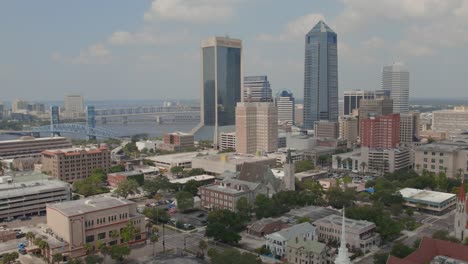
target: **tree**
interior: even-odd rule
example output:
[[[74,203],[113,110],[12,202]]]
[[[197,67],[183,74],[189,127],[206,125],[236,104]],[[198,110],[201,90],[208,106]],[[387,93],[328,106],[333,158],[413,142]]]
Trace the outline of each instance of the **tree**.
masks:
[[[150,240],[153,245],[153,257],[155,254],[155,247],[156,241],[157,243],[159,239],[158,234],[157,234],[153,232],[152,234],[151,232],[150,239]]]
[[[252,208],[247,198],[246,197],[242,197],[237,201],[236,206],[236,208],[241,219],[244,222],[250,221]]]
[[[130,222],[128,222],[126,226],[121,230],[120,235],[122,239],[125,243],[135,240],[135,238],[138,232],[137,233],[137,228]]]
[[[374,254],[373,260],[374,258],[374,264],[386,264],[388,259],[389,254],[380,253]]]
[[[352,179],[347,173],[342,179],[343,183],[345,187],[346,190],[348,188],[348,184],[351,183],[352,183]]]
[[[406,245],[399,241],[393,245],[393,246],[390,254],[399,258],[404,258],[413,253],[415,249]]]
[[[10,252],[12,253],[7,253],[3,254],[2,260],[2,264],[9,264],[16,263],[16,261],[19,257],[19,256],[18,252]]]
[[[133,195],[141,193],[140,192],[138,183],[134,180],[125,180],[120,182],[114,192],[116,194],[122,197],[126,198],[130,195]]]
[[[88,255],[87,257],[86,255],[85,262],[87,264],[100,264],[104,262],[104,258],[97,255]]]
[[[142,187],[149,197],[152,197],[156,195],[160,189],[169,189],[170,185],[171,185],[169,181],[166,177],[162,176],[156,178],[155,179],[145,180],[143,185]]]
[[[30,231],[26,233],[25,237],[28,241],[30,246],[32,245],[35,238],[35,234],[32,232]]]
[[[166,223],[169,221],[170,217],[167,211],[161,208],[145,208],[143,212],[143,213],[147,218],[151,219],[151,221],[156,223],[157,225],[159,222]]]
[[[179,175],[183,172],[184,168],[179,166],[175,166],[171,168],[170,171],[172,174]]]
[[[273,201],[263,194],[260,194],[256,196],[256,197],[254,205],[254,211],[257,219],[260,219],[265,217],[269,217],[273,215],[274,215],[275,210],[274,206]]]
[[[121,164],[120,164],[110,167],[109,172],[112,173],[121,172],[125,171],[125,165]]]
[[[201,239],[198,246],[199,248],[202,252],[204,255],[204,251],[208,248],[208,245],[206,241],[202,240]]]
[[[297,173],[305,171],[314,169],[314,165],[312,161],[308,160],[300,160],[302,161],[297,161],[294,163],[295,167],[295,172]]]
[[[298,225],[299,223],[310,222],[311,220],[310,218],[305,216],[306,217],[302,217],[298,219],[297,220]]]
[[[211,263],[214,264],[236,264],[240,263],[245,264],[257,264],[262,262],[258,256],[251,253],[242,253],[237,250],[237,249],[230,248],[220,252],[215,249],[211,250],[209,250],[209,255],[211,259]]]
[[[341,188],[337,187],[331,187],[326,194],[326,197],[330,206],[339,209],[343,208],[344,206],[349,207],[352,205],[354,200],[356,200],[356,195],[355,190],[351,189],[347,189],[343,191]]]
[[[198,191],[198,187],[200,187],[200,183],[194,180],[189,180],[184,186],[183,190],[192,194],[193,195],[197,195]]]
[[[60,263],[63,259],[63,255],[61,253],[57,253],[53,255],[52,258],[52,263]]]
[[[195,168],[191,169],[188,173],[188,176],[193,176],[202,175],[206,173],[204,169],[200,168]]]
[[[213,211],[208,214],[206,232],[206,237],[211,237],[215,240],[230,244],[237,244],[241,238],[238,233],[243,229],[243,225],[239,218],[239,215],[235,213],[225,209],[221,210],[217,210]]]
[[[181,191],[176,194],[177,206],[180,210],[184,211],[190,209],[192,209],[194,206],[193,196],[192,193],[184,191]]]
[[[68,264],[82,264],[82,261],[80,259],[74,258],[76,259],[71,259],[66,262]]]
[[[109,254],[112,259],[122,263],[125,257],[129,255],[130,255],[130,251],[131,251],[129,247],[125,245],[114,245],[109,248]]]
[[[360,166],[363,172],[366,172],[367,164],[365,161],[362,161],[360,164]]]

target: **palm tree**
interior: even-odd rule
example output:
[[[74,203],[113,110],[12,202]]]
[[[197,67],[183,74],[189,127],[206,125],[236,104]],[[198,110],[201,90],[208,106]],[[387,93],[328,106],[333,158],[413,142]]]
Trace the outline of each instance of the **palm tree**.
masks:
[[[157,241],[158,243],[159,238],[157,234],[156,233],[152,233],[150,236],[150,240],[153,245],[153,257],[155,254],[155,245]]]
[[[198,246],[201,251],[202,251],[202,252],[204,256],[204,251],[206,250],[208,246],[206,242],[207,241],[202,240],[200,241]]]
[[[87,254],[88,254],[93,250],[93,246],[89,243],[85,243],[87,244],[84,244],[84,248]]]
[[[365,170],[367,166],[367,163],[364,161],[363,160],[360,164],[361,170],[362,168],[363,173],[365,173]]]
[[[27,232],[25,236],[25,237],[28,241],[30,247],[32,245],[35,238],[35,234],[32,232]]]

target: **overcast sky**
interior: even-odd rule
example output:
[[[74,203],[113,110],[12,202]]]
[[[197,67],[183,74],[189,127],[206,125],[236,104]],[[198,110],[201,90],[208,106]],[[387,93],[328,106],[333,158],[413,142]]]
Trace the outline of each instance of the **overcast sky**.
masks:
[[[16,0],[0,2],[0,101],[22,98],[30,100],[61,100],[66,93],[84,94],[86,100],[119,99],[198,99],[200,89],[200,40],[215,35],[227,35],[244,40],[244,75],[268,75],[274,92],[284,89],[291,89],[299,98],[303,98],[304,35],[322,18],[338,35],[339,49],[339,91],[354,89],[374,89],[379,87],[381,67],[396,60],[405,61],[411,71],[411,97],[453,98],[468,97],[468,0],[211,0],[86,0],[74,1],[52,0]]]

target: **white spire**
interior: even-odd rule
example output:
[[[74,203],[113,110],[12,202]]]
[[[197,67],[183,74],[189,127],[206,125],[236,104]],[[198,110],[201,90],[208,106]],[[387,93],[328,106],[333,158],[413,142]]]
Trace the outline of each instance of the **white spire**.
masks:
[[[345,207],[343,207],[342,227],[341,234],[340,248],[338,250],[338,255],[335,261],[335,264],[350,264],[351,262],[346,244],[345,224]]]

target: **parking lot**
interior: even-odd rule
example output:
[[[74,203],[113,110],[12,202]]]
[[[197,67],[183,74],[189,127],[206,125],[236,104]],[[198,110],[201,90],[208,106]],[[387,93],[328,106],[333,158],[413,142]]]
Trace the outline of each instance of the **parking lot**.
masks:
[[[179,221],[185,224],[189,224],[196,228],[206,225],[207,215],[208,213],[204,211],[199,210],[188,213],[185,213],[177,212],[171,215],[171,219],[175,219],[175,221]]]

